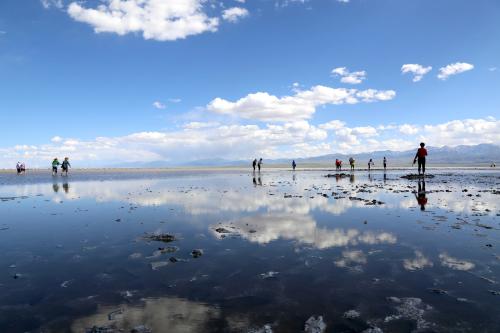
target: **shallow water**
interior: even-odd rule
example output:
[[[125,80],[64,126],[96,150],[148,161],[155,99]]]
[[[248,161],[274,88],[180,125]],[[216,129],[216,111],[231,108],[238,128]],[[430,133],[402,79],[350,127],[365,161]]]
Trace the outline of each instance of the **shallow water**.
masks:
[[[431,170],[435,177],[425,180],[425,191],[417,180],[399,179],[404,171],[358,172],[342,177],[325,178],[327,171],[266,171],[259,174],[238,171],[166,173],[74,174],[67,177],[54,177],[41,173],[23,176],[0,174],[0,267],[0,332],[87,332],[93,327],[103,332],[130,331],[135,328],[140,332],[301,332],[309,318],[321,316],[327,332],[360,332],[378,327],[385,332],[500,332],[500,219],[500,173],[488,171]],[[167,243],[149,240],[147,236],[162,233],[174,235],[177,240]],[[192,249],[203,249],[203,256],[196,258],[191,256]]]

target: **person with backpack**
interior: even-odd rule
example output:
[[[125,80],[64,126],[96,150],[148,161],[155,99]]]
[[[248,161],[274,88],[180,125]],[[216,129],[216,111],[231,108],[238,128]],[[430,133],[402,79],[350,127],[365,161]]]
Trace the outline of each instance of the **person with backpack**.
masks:
[[[352,171],[354,171],[355,163],[355,159],[352,157],[349,158],[349,162],[351,170]]]
[[[69,158],[67,157],[66,156],[63,162],[62,161],[61,170],[62,168],[61,173],[62,176],[64,172],[65,173],[67,177],[68,174],[68,170],[71,166],[69,162]]]
[[[294,172],[296,168],[296,163],[294,159],[292,162],[292,167]]]
[[[425,147],[425,143],[421,142],[413,161],[413,166],[417,161],[418,163],[418,174],[421,175],[421,171],[423,176],[425,176],[426,156],[428,155],[427,150],[423,147]]]

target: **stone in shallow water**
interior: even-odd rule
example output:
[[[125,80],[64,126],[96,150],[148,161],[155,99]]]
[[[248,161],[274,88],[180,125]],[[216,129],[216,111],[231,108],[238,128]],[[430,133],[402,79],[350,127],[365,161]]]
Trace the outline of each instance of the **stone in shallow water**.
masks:
[[[306,333],[321,333],[325,332],[327,325],[324,323],[322,315],[317,317],[312,316],[306,321],[305,325],[305,329],[304,329]]]

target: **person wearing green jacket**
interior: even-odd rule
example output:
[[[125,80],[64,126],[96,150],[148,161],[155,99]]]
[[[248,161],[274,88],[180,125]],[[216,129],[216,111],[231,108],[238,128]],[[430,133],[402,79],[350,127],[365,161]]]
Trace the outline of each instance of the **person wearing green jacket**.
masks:
[[[58,158],[54,158],[54,160],[52,162],[52,174],[53,176],[57,175],[58,169],[59,164],[60,166],[60,161],[59,163]]]

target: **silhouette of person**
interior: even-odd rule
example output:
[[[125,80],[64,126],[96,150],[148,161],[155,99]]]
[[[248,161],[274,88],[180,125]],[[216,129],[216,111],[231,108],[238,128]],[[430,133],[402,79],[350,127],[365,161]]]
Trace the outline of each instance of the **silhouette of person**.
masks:
[[[424,177],[425,175],[425,170],[427,151],[424,147],[425,147],[425,143],[421,142],[420,144],[420,148],[418,149],[412,164],[415,164],[418,160],[418,174],[421,175],[421,170]]]
[[[386,170],[387,166],[387,160],[385,156],[383,158],[383,164],[384,172]]]
[[[425,205],[427,204],[428,200],[426,196],[425,181],[418,180],[418,191],[415,195],[417,202],[420,206],[420,208],[423,212],[425,209]]]
[[[260,176],[259,176],[257,180],[258,181],[258,185],[261,186],[262,186],[262,180]]]
[[[294,159],[292,162],[292,167],[294,172],[296,168],[296,163]]]
[[[254,159],[252,163],[253,169],[254,173],[255,172],[257,163],[257,159]]]
[[[254,186],[257,186],[257,183],[255,175],[253,177],[253,182]]]
[[[258,168],[259,173],[261,170],[261,166],[263,163],[262,158],[260,158],[257,164]]]
[[[65,193],[68,194],[69,190],[69,184],[66,182],[65,181],[62,185],[62,187]]]

